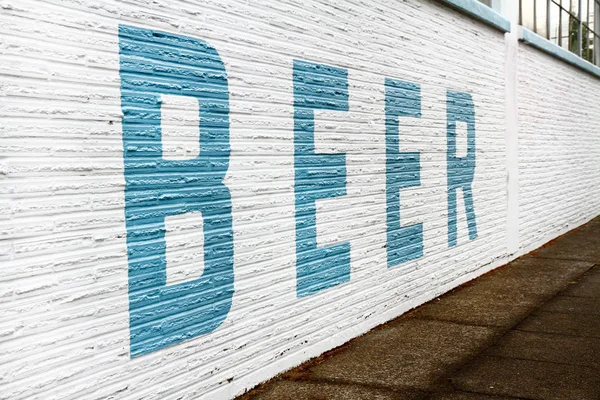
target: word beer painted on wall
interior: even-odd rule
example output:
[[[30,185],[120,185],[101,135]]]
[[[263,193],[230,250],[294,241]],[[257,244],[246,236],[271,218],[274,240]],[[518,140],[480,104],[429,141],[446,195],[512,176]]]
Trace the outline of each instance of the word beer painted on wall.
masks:
[[[130,26],[120,26],[120,68],[125,182],[125,208],[129,270],[130,352],[133,358],[212,331],[222,324],[230,310],[234,288],[232,209],[230,191],[222,182],[229,166],[230,150],[228,77],[223,63],[216,49],[203,40]],[[295,193],[297,296],[304,297],[349,281],[351,243],[347,242],[326,246],[317,246],[316,200],[346,195],[346,154],[320,154],[315,151],[314,110],[349,112],[348,71],[343,68],[295,59],[289,76],[293,81],[294,131],[294,189]],[[423,256],[423,224],[402,226],[400,208],[402,189],[420,187],[420,153],[401,151],[400,140],[403,131],[400,118],[421,118],[421,93],[419,84],[386,77],[382,82],[385,87],[387,265],[391,268]],[[475,166],[475,123],[474,106],[470,94],[447,90],[447,125],[448,246],[457,246],[457,190],[462,190],[470,240],[478,237],[472,191]],[[197,211],[202,214],[204,241],[204,271],[198,279],[167,285],[165,218]],[[199,156],[190,160],[168,160],[162,157],[161,100],[162,95],[188,96],[197,100],[199,108]],[[456,126],[459,121],[467,124],[467,155],[459,158],[456,152]]]

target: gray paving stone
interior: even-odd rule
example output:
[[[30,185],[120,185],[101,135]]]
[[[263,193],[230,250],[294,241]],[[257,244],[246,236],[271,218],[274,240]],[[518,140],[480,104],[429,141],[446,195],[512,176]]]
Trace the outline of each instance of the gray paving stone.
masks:
[[[586,278],[592,281],[597,283],[600,282],[600,265],[597,264],[591,269],[586,273]]]
[[[503,297],[507,299],[527,302],[540,300],[549,296],[564,288],[571,282],[593,267],[593,263],[582,261],[570,261],[529,257],[523,257],[477,280],[474,283],[445,297],[492,296]]]
[[[585,273],[581,278],[581,280],[588,281],[592,283],[600,283],[600,265],[597,264],[592,268]]]
[[[563,239],[561,238],[573,239],[588,240],[592,241],[597,239],[600,234],[600,220],[596,219],[577,228],[558,238],[558,240]]]
[[[345,399],[369,399],[498,400],[515,398],[577,400],[600,399],[600,305],[600,266],[592,267],[600,258],[600,216],[580,229],[571,232],[531,255],[525,256],[415,311],[412,315],[386,325],[369,333],[318,361],[306,364],[248,395],[243,399]]]
[[[457,389],[472,392],[478,392],[492,395],[509,396],[533,399],[556,400],[598,400],[598,388],[600,388],[600,374],[593,368],[526,360],[522,360],[494,357],[482,357],[466,369],[462,371],[452,378],[453,384]]]
[[[498,342],[486,351],[487,355],[521,359],[578,365],[582,365],[596,368],[600,367],[600,341],[595,338],[585,338],[543,333],[518,331],[514,330],[508,333]]]
[[[415,315],[416,318],[453,322],[464,324],[497,327],[511,327],[518,323],[536,308],[535,304],[524,304],[507,300],[503,301],[490,296],[486,298],[445,298],[438,303],[432,303],[421,309]]]
[[[587,275],[577,282],[572,282],[561,294],[563,295],[579,297],[585,297],[596,298],[600,297],[600,276],[587,276]],[[599,269],[596,266],[595,270]]]
[[[415,400],[423,398],[426,395],[422,392],[408,390],[402,391],[397,391],[353,385],[341,384],[334,384],[322,382],[290,381],[276,381],[263,392],[258,393],[251,397],[254,400]]]
[[[428,400],[507,400],[514,399],[514,397],[494,396],[484,395],[480,393],[471,393],[459,391],[455,391],[447,393],[437,393],[431,396]]]
[[[517,288],[540,294],[547,294],[556,290],[566,287],[571,281],[576,279],[593,267],[594,263],[589,261],[575,261],[556,259],[548,259],[525,256],[514,261],[505,267],[501,268],[489,275],[489,279],[493,278],[497,285],[506,284],[510,284],[510,289]]]
[[[522,331],[551,333],[574,336],[600,338],[600,316],[585,315],[577,314],[570,314],[546,312],[540,311],[528,318],[519,325],[517,329]]]
[[[542,306],[540,310],[544,311],[553,312],[579,314],[600,315],[600,301],[594,298],[563,296],[556,296]]]
[[[541,305],[547,299],[561,290],[573,280],[592,267],[594,263],[586,262],[542,259],[529,257],[524,257],[499,270],[479,279],[473,284],[444,297],[438,302],[433,302],[418,310],[415,317],[422,318],[451,321],[468,324],[489,326],[510,327],[518,323],[526,316]]]
[[[589,261],[596,263],[600,262],[600,230],[596,228],[593,235],[591,233],[585,236],[580,234],[567,236],[562,237],[554,241],[531,253],[531,257],[539,257],[563,259]]]
[[[436,381],[449,371],[475,355],[481,352],[498,333],[496,329],[485,327],[469,326],[445,322],[422,320],[411,318],[368,334],[358,339],[342,352],[311,368],[311,378],[335,380],[360,384],[380,385],[390,387],[410,387],[425,389],[435,387]]]

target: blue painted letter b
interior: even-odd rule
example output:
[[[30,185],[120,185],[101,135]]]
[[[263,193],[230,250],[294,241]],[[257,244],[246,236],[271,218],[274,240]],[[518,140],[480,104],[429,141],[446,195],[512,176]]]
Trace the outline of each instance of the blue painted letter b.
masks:
[[[231,306],[233,291],[233,240],[230,193],[222,181],[229,165],[229,97],[226,71],[217,51],[206,42],[188,37],[122,25],[119,32],[121,93],[122,98],[125,189],[125,211],[129,270],[130,354],[134,357],[213,331],[225,320]],[[171,285],[166,285],[166,266],[165,217],[199,211],[203,218],[204,246],[204,270],[202,276],[193,280]],[[161,95],[189,96],[197,99],[199,105],[200,155],[193,160],[165,160],[162,155]]]

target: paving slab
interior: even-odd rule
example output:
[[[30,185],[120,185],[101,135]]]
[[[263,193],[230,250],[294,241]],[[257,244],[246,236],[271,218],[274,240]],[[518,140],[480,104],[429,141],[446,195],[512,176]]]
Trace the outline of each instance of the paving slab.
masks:
[[[600,216],[580,229],[570,232],[531,255],[527,255],[419,308],[411,313],[378,328],[334,351],[305,364],[245,395],[243,399],[346,400],[378,399],[441,400],[492,400],[523,399],[600,400],[600,274],[600,266],[593,267],[600,259]]]
[[[481,285],[487,284],[487,281],[494,281],[497,286],[504,285],[510,285],[506,290],[518,290],[541,294],[545,295],[565,287],[572,281],[578,278],[593,267],[595,263],[588,261],[582,261],[555,259],[538,258],[529,256],[524,256],[495,271],[481,279]]]
[[[587,271],[584,275],[580,277],[580,279],[583,283],[583,281],[593,283],[600,283],[600,265],[596,264],[594,267]]]
[[[517,302],[512,302],[508,300],[501,301],[491,297],[483,299],[479,298],[446,298],[438,303],[432,303],[421,309],[415,317],[421,319],[454,322],[462,324],[504,328],[510,327],[518,323],[525,317],[535,309],[535,304],[528,304],[522,305]]]
[[[570,283],[592,268],[594,263],[585,261],[575,261],[537,258],[525,256],[518,259],[505,266],[478,279],[472,284],[451,294],[447,297],[463,297],[475,295],[488,295],[492,294],[505,295],[512,299],[528,300],[537,295],[545,298],[564,288]]]
[[[598,237],[600,233],[600,221],[597,217],[595,219],[575,229],[570,231],[564,235],[559,238],[560,239],[564,237],[569,238],[575,238],[592,240]]]
[[[378,400],[419,400],[425,397],[427,393],[411,390],[404,390],[400,392],[377,388],[372,388],[358,385],[336,384],[321,382],[291,381],[277,381],[262,392],[257,394],[253,399],[268,400]]]
[[[537,257],[561,259],[589,261],[596,263],[600,262],[600,229],[595,228],[594,233],[586,236],[580,234],[568,236],[564,236],[550,243],[531,253],[531,257]]]
[[[485,327],[463,325],[446,322],[412,319],[408,319],[399,324],[390,326],[370,333],[358,339],[343,351],[315,366],[310,369],[310,378],[334,380],[359,384],[379,385],[389,387],[411,387],[425,390],[435,388],[439,379],[451,370],[482,351],[499,334],[496,329]]]
[[[513,397],[496,396],[484,395],[480,393],[471,393],[460,391],[453,391],[446,393],[436,393],[431,396],[428,400],[512,400],[516,399]]]
[[[600,274],[596,275],[589,275],[587,274],[579,280],[571,283],[561,294],[562,295],[581,297],[597,298],[600,297]],[[600,268],[596,267],[595,266],[594,270],[599,272]]]
[[[572,281],[591,268],[594,263],[587,262],[543,259],[528,257],[523,257],[503,268],[479,279],[473,284],[443,297],[441,301],[433,302],[422,308],[414,315],[418,318],[423,318],[457,322],[467,324],[503,327],[510,327],[518,323],[546,300],[564,288]]]
[[[591,281],[598,283],[600,282],[600,265],[596,264],[593,268],[587,271],[585,275],[585,278]]]
[[[541,307],[540,310],[545,311],[552,312],[576,314],[587,314],[600,316],[600,301],[595,298],[578,297],[568,296],[556,296]]]
[[[452,378],[453,385],[460,390],[495,395],[533,399],[556,400],[598,400],[598,388],[600,388],[600,375],[596,369],[586,367],[527,360],[521,360],[487,356],[479,359],[468,368],[462,371]]]
[[[600,338],[600,316],[573,314],[546,312],[540,311],[531,316],[518,325],[516,329],[523,331],[552,333],[573,336]]]
[[[600,341],[595,338],[586,338],[534,332],[527,332],[514,330],[509,332],[504,336],[493,346],[486,351],[486,355],[508,358],[524,359],[557,363],[562,363],[600,368]]]

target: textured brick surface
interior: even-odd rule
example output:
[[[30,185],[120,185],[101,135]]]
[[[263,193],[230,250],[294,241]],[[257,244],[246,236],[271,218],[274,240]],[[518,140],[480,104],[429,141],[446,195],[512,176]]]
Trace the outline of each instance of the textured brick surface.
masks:
[[[589,92],[600,85],[597,78],[526,45],[520,45],[518,53],[518,64],[519,174],[519,219],[520,245],[523,252],[531,251],[553,238],[587,221],[598,213],[600,206],[600,187],[597,182],[600,151],[600,137],[597,133],[600,125],[600,102],[590,101]],[[568,249],[553,248],[555,255],[568,253],[576,259],[600,261],[600,253],[589,246],[586,253],[570,253]]]
[[[435,1],[376,2],[284,1],[184,1],[0,0],[0,399],[51,398],[88,399],[109,398],[129,399],[230,398],[279,373],[340,344],[509,260],[506,242],[505,45],[503,34]],[[223,62],[228,81],[230,156],[223,182],[231,195],[231,224],[233,248],[233,280],[226,292],[233,293],[230,306],[209,304],[208,310],[230,308],[206,335],[185,328],[186,314],[152,327],[139,323],[145,334],[175,331],[175,344],[132,358],[130,327],[124,152],[158,151],[151,147],[124,148],[120,63],[119,24],[196,38],[215,48]],[[599,213],[596,179],[598,110],[585,106],[577,83],[591,91],[596,81],[528,49],[521,52],[526,71],[519,82],[523,95],[522,212],[522,248],[531,248]],[[314,110],[316,153],[346,153],[346,194],[315,202],[317,246],[350,243],[350,280],[307,297],[297,297],[293,60],[325,64],[348,70],[348,111]],[[420,185],[401,189],[401,226],[423,223],[423,256],[389,269],[386,260],[386,77],[420,85],[421,117],[399,117],[400,150],[420,153]],[[458,195],[457,247],[448,247],[447,94],[449,90],[471,94],[475,110],[476,162],[472,191],[478,238],[470,239],[462,194]],[[166,235],[166,284],[174,285],[202,277],[207,253],[202,232],[209,220],[194,212],[191,199],[179,215],[167,216],[163,228],[149,223],[141,234]],[[187,97],[164,95],[159,104],[162,120],[162,157],[172,163],[206,156],[196,138],[205,114]],[[542,60],[575,77],[553,85],[547,83]],[[457,124],[457,156],[467,155],[467,126]],[[160,163],[146,166],[163,174],[158,179],[186,181]],[[186,73],[172,69],[143,70],[141,60],[137,76]],[[170,308],[139,315],[156,323]],[[561,103],[563,83],[576,94]],[[146,57],[174,57],[162,47]],[[139,201],[162,201],[169,197],[153,194]],[[192,74],[196,80],[221,78],[215,75]],[[561,119],[547,121],[546,111]]]

